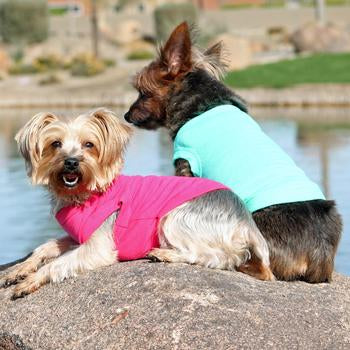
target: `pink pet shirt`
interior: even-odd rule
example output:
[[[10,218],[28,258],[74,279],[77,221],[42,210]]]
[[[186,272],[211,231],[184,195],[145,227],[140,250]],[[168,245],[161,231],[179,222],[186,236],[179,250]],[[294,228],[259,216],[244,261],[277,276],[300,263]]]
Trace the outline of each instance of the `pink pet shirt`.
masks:
[[[114,238],[118,255],[118,260],[132,260],[145,257],[153,248],[159,247],[157,230],[159,219],[178,206],[197,197],[209,192],[222,189],[228,190],[227,187],[217,182],[202,178],[192,178],[169,176],[127,176],[119,175],[105,193],[93,194],[88,200],[81,205],[64,207],[56,213],[56,219],[67,233],[79,244],[85,243],[101,224],[114,212],[119,211],[114,228]]]

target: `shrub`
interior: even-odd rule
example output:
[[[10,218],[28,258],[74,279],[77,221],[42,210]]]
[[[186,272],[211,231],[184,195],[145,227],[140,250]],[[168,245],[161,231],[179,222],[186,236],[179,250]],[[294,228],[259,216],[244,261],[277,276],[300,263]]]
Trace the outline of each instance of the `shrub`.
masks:
[[[106,67],[112,67],[116,66],[116,61],[113,59],[108,58],[104,58],[103,60],[103,64],[104,63]]]
[[[56,74],[52,73],[49,74],[41,79],[39,82],[39,85],[45,86],[46,85],[51,85],[56,84],[61,82],[61,79]]]
[[[32,74],[38,73],[41,72],[39,67],[36,66],[32,64],[15,63],[15,64],[10,67],[9,70],[9,74],[13,75]]]
[[[136,50],[131,52],[127,55],[127,59],[130,60],[141,60],[152,59],[154,58],[154,54],[152,52],[145,50]]]
[[[48,8],[46,0],[0,0],[0,34],[5,42],[12,43],[17,43],[21,42],[26,43],[30,43],[44,41],[48,36],[48,30],[49,26],[48,19]]]
[[[167,4],[157,7],[154,12],[154,16],[157,40],[163,42],[167,39],[173,29],[179,24],[184,21],[187,21],[189,25],[196,24],[197,20],[197,14],[195,6],[191,3],[181,3],[177,4]]]
[[[92,76],[100,73],[104,71],[105,69],[105,63],[101,60],[98,59],[91,55],[85,54],[81,55],[79,55],[72,59],[72,61],[70,65],[70,70],[72,75],[75,76]]]
[[[37,57],[34,61],[34,66],[36,66],[37,67],[39,71],[43,72],[44,71],[50,71],[59,69],[64,68],[64,63],[62,59],[60,57],[53,54],[49,54]]]

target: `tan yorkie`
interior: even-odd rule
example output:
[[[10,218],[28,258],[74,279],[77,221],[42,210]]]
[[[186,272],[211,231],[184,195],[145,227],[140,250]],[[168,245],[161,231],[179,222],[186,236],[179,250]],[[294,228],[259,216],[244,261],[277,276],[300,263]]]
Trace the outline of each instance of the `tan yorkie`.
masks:
[[[15,136],[25,161],[28,175],[34,185],[44,185],[52,196],[53,214],[69,235],[59,239],[50,241],[38,247],[27,260],[17,265],[0,280],[0,286],[5,287],[16,284],[13,294],[13,299],[31,293],[47,282],[59,282],[69,277],[123,260],[132,260],[148,256],[160,261],[189,263],[215,268],[241,271],[263,280],[275,279],[269,268],[269,254],[266,242],[240,199],[223,185],[207,179],[158,176],[124,176],[120,174],[123,164],[123,154],[132,130],[109,111],[101,109],[70,119],[65,119],[49,113],[36,114]]]

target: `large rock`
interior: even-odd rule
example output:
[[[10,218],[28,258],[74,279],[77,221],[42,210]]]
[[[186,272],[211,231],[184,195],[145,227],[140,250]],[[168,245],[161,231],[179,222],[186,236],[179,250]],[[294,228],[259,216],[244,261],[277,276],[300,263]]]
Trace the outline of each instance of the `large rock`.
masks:
[[[219,35],[212,40],[211,44],[214,44],[220,41],[223,43],[224,51],[224,55],[225,61],[228,66],[228,70],[236,70],[241,69],[246,67],[252,63],[252,59],[253,49],[250,40],[244,37],[239,36],[227,33],[224,33]]]
[[[325,25],[310,22],[305,25],[293,33],[290,38],[291,42],[294,46],[297,52],[345,52],[350,51],[350,35],[346,28],[340,25],[330,23]]]
[[[7,72],[7,71],[10,66],[10,59],[6,51],[0,47],[0,73],[3,72]]]
[[[180,264],[149,263],[145,260],[116,264],[108,268],[103,268],[64,282],[60,284],[45,286],[39,291],[22,299],[10,302],[8,290],[0,292],[0,349],[164,349],[350,349],[350,278],[336,275],[333,283],[313,285],[300,282],[262,282],[239,273],[212,270],[199,267]]]
[[[130,19],[128,19],[123,21],[119,22],[114,30],[114,40],[118,43],[122,45],[124,45],[134,41],[142,39],[142,27],[141,23],[136,20]]]

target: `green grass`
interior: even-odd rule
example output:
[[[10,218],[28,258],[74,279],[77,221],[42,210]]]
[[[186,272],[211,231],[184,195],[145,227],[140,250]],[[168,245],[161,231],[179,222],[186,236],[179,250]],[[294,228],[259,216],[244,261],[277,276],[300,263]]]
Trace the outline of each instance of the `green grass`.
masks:
[[[350,83],[350,53],[342,53],[340,54],[318,54],[306,57],[300,57],[295,59],[282,61],[268,64],[251,66],[242,70],[229,72],[226,77],[225,82],[229,86],[245,88],[261,87],[274,88],[282,88],[300,84],[335,83]]]
[[[154,54],[152,52],[145,50],[135,50],[127,55],[127,59],[130,60],[141,60],[152,59],[154,58]]]
[[[286,6],[286,0],[270,0],[259,3],[244,3],[244,1],[233,4],[225,4],[220,7],[223,10],[234,10],[252,8],[280,8]],[[350,4],[350,0],[325,0],[325,6],[346,6]],[[314,7],[314,0],[300,0],[299,3],[302,7]]]

